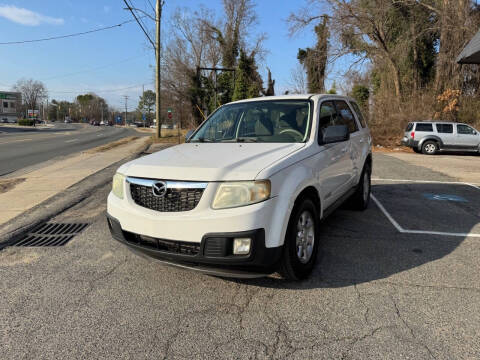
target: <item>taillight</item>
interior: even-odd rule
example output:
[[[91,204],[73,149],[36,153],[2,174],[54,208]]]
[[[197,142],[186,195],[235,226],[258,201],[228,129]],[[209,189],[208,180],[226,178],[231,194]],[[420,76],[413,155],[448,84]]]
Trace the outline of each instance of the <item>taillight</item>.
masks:
[[[413,130],[410,135],[413,140],[414,138],[415,133]]]

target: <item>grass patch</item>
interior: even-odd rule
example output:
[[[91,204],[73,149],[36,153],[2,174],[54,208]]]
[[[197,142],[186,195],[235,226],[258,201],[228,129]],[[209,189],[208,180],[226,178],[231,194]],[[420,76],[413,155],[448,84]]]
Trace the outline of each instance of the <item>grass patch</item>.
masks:
[[[12,179],[0,180],[0,194],[3,193],[5,193],[12,189],[17,185],[25,181],[27,179],[23,178],[14,178],[16,179]]]
[[[190,129],[181,129],[180,132],[176,129],[162,129],[161,131],[162,137],[157,139],[156,134],[156,133],[151,137],[152,139],[152,143],[160,143],[175,144],[184,143],[185,141],[185,137],[187,133]]]
[[[136,136],[130,136],[132,137],[128,137],[109,143],[93,148],[85,152],[88,153],[93,153],[104,152],[123,145],[135,140],[139,138]]]

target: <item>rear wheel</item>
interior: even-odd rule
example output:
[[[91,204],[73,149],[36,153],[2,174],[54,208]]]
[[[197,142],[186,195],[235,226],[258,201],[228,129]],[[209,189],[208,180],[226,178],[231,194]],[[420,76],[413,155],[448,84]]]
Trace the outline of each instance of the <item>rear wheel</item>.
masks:
[[[432,141],[426,141],[422,146],[422,153],[425,154],[430,155],[434,155],[438,150],[438,146],[436,142]]]
[[[359,183],[355,192],[352,196],[351,201],[351,206],[356,210],[365,210],[368,206],[370,198],[371,188],[371,168],[368,163],[364,166]]]
[[[284,249],[280,266],[280,272],[283,277],[290,280],[300,280],[306,278],[311,273],[316,261],[319,246],[318,225],[319,225],[318,212],[312,200],[305,198],[295,205],[290,218],[284,244]]]

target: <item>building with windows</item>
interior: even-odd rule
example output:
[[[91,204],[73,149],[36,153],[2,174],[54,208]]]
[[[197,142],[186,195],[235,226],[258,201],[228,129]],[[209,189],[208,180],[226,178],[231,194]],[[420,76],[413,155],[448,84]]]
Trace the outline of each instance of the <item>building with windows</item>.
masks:
[[[17,121],[19,113],[21,106],[21,93],[17,92],[12,92],[0,91],[0,122],[11,122],[13,123]]]

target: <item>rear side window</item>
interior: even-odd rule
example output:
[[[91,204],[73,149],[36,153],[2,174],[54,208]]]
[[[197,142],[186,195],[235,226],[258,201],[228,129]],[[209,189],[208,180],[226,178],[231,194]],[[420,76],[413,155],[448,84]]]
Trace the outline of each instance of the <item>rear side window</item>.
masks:
[[[453,133],[453,125],[451,124],[436,124],[436,128],[438,133]]]
[[[413,123],[409,123],[406,128],[405,131],[408,132],[412,130],[414,125]]]
[[[337,112],[339,116],[339,121],[340,119],[339,125],[342,124],[347,126],[349,130],[349,134],[357,131],[358,129],[354,116],[348,105],[345,101],[335,101],[336,109],[337,107]]]
[[[475,133],[474,129],[466,125],[462,125],[460,124],[458,125],[457,126],[457,130],[458,134],[466,134],[471,135],[475,134]]]
[[[362,127],[363,128],[367,127],[366,126],[366,122],[364,117],[357,103],[352,101],[350,103],[352,106],[355,112],[356,113]]]
[[[417,123],[416,126],[416,131],[433,132],[433,127],[431,123]]]

